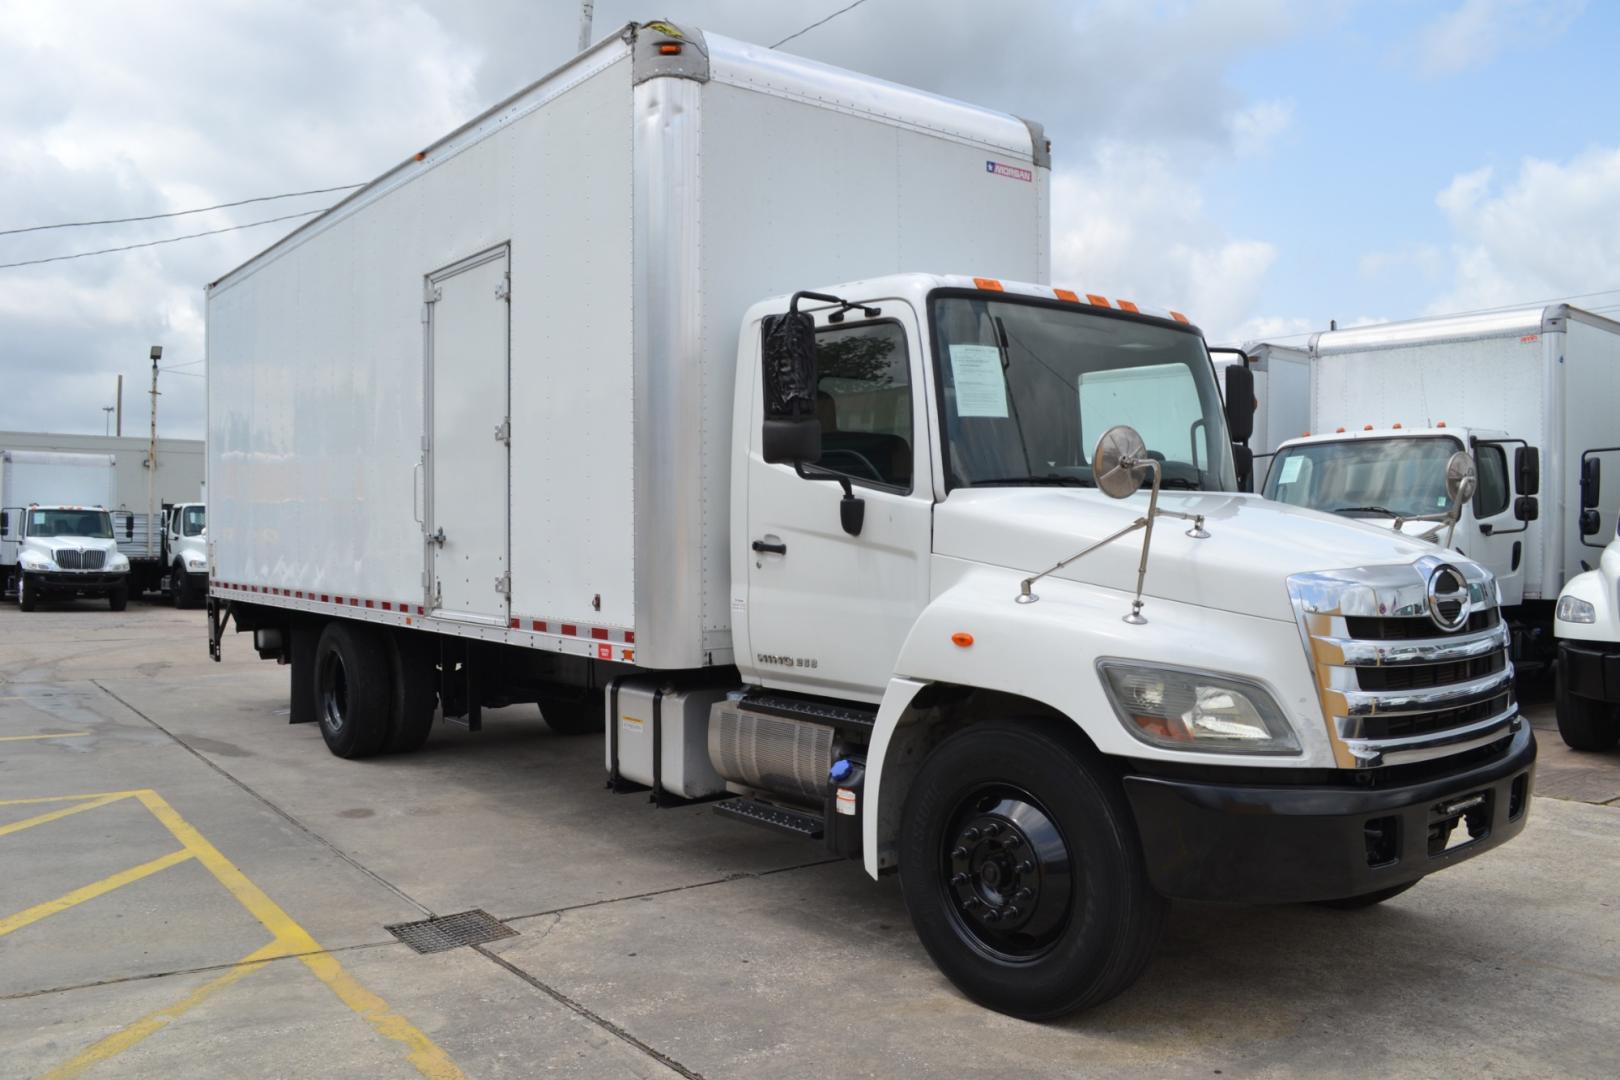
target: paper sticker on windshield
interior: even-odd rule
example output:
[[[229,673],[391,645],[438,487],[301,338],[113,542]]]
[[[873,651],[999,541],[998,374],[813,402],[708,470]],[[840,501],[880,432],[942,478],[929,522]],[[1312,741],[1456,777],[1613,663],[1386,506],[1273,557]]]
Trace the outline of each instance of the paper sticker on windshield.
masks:
[[[1285,460],[1279,478],[1279,484],[1290,484],[1296,482],[1305,459],[1301,456],[1291,456]]]
[[[953,344],[949,347],[957,416],[964,418],[1008,418],[1007,390],[999,350],[996,346]]]

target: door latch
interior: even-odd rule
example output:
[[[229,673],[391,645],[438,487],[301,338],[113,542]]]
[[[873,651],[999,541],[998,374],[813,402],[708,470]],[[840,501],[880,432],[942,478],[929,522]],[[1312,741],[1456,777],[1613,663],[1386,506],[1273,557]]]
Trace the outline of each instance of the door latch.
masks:
[[[494,434],[495,440],[505,445],[510,446],[511,436],[511,426],[509,418],[505,418],[500,424],[495,427]]]
[[[511,591],[511,576],[509,570],[495,580],[494,588],[497,593],[509,596]]]
[[[447,539],[441,526],[434,533],[430,534],[426,537],[427,542],[433,543],[441,548]]]

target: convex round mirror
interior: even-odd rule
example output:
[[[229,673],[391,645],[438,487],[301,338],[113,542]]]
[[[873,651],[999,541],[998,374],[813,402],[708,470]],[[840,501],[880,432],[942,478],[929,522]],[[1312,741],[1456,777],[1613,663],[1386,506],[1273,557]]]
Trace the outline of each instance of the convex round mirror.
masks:
[[[1447,460],[1445,481],[1447,494],[1455,506],[1465,503],[1471,499],[1478,483],[1473,458],[1465,451],[1457,451]]]
[[[1122,499],[1138,491],[1149,472],[1148,458],[1144,441],[1135,429],[1126,425],[1117,425],[1106,430],[1098,439],[1091,459],[1094,479],[1099,489],[1112,498]]]

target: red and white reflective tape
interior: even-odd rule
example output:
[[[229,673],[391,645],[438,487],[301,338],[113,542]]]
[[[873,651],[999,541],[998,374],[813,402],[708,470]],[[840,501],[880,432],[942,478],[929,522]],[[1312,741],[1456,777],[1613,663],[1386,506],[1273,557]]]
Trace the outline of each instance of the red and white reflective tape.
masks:
[[[509,621],[510,628],[540,633],[559,634],[566,637],[575,637],[633,645],[635,641],[634,631],[617,628],[596,626],[550,619],[539,619],[527,617],[512,617]]]
[[[235,592],[273,596],[345,607],[379,610],[405,614],[426,615],[422,605],[399,601],[367,599],[337,594],[260,585],[212,581],[211,587]]]

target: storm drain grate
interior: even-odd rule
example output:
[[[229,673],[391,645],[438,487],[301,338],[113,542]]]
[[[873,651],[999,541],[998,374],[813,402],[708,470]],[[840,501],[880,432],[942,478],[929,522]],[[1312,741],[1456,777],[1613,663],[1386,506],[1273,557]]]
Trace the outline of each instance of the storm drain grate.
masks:
[[[474,910],[413,922],[385,926],[384,928],[419,954],[437,953],[459,947],[480,944],[515,935],[519,933],[482,910]]]

